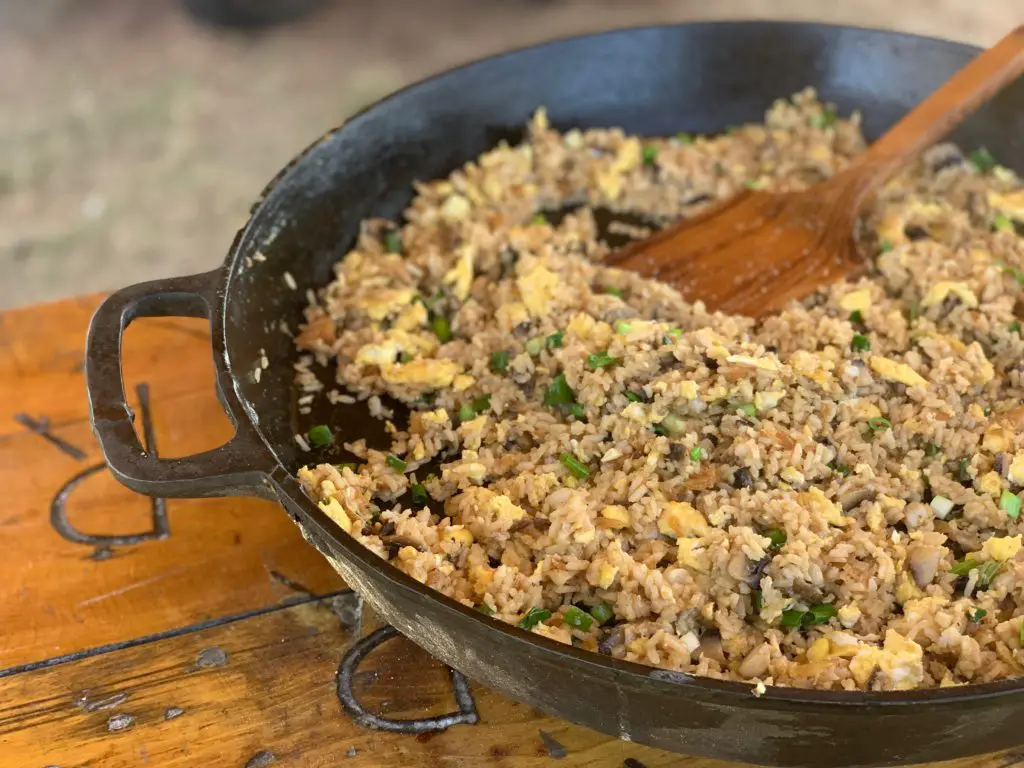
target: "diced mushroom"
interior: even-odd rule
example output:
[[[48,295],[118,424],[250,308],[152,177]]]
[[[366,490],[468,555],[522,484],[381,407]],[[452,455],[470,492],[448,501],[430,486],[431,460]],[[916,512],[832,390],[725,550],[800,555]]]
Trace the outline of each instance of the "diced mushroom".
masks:
[[[703,656],[715,661],[724,667],[728,664],[723,647],[722,640],[719,634],[712,632],[708,632],[701,638],[699,654]]]
[[[923,588],[932,582],[937,572],[942,554],[942,547],[914,543],[908,548],[908,564],[918,587]]]
[[[841,505],[844,512],[847,512],[855,508],[865,501],[874,501],[880,491],[873,484],[863,485],[850,485],[840,490],[838,500]]]
[[[768,670],[771,654],[770,646],[766,643],[763,643],[751,650],[740,664],[738,671],[743,678],[754,678],[762,676]]]

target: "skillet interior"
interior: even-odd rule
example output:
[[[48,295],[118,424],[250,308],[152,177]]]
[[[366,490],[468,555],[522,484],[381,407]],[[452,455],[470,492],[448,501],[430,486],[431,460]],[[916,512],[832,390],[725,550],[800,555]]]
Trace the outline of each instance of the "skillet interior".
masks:
[[[751,22],[634,29],[561,41],[486,60],[420,83],[374,106],[314,144],[273,182],[232,249],[222,312],[213,321],[243,409],[257,420],[259,434],[281,466],[275,472],[281,499],[314,542],[387,619],[449,664],[516,698],[600,730],[679,751],[778,765],[872,765],[938,759],[990,751],[1019,742],[1011,721],[1024,711],[1024,683],[1013,682],[902,694],[844,694],[776,689],[756,700],[745,685],[698,679],[613,661],[545,641],[535,642],[423,589],[342,535],[304,498],[288,475],[311,459],[292,440],[297,425],[291,405],[292,340],[278,329],[282,319],[296,329],[307,291],[328,283],[331,265],[352,246],[359,221],[369,216],[398,217],[411,197],[411,182],[440,177],[504,139],[516,140],[533,109],[544,104],[557,128],[615,126],[643,135],[717,131],[730,124],[759,121],[772,101],[811,84],[843,112],[860,108],[867,137],[875,137],[971,58],[971,47],[884,32],[817,25]],[[964,148],[986,145],[1003,162],[1024,172],[1024,84],[1021,80],[952,135]],[[380,424],[360,405],[332,413],[347,440],[380,432]],[[257,384],[251,374],[263,348],[273,363]],[[300,284],[297,292],[285,287],[285,270]],[[264,263],[245,265],[257,250],[268,258]]]

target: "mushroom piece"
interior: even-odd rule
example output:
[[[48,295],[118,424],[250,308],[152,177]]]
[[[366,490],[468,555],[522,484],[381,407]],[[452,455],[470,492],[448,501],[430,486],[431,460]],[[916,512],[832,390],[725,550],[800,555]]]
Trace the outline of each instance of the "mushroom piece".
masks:
[[[933,582],[943,553],[942,547],[918,543],[914,543],[908,549],[908,557],[907,561],[917,586],[922,588]]]
[[[721,636],[716,632],[706,632],[701,639],[700,644],[699,654],[712,660],[724,667],[728,664],[724,651]]]
[[[762,643],[749,652],[739,666],[738,673],[744,678],[754,678],[762,676],[768,670],[771,654],[771,647],[766,643]]]

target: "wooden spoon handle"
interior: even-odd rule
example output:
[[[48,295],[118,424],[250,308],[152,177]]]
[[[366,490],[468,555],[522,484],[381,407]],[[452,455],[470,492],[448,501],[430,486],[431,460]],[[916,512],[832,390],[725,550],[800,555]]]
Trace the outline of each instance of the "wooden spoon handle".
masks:
[[[1024,74],[1024,26],[1020,26],[1001,39],[996,45],[980,54],[905,116],[841,174],[843,186],[851,193],[854,206],[858,207],[866,196],[878,188],[930,146],[946,136],[952,129],[998,92]]]

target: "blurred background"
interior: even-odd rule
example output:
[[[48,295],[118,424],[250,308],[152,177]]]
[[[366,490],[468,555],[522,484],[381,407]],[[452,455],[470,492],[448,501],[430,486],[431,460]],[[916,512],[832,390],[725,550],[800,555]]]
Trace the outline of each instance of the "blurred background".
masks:
[[[1024,18],[1021,0],[521,0],[0,0],[0,309],[121,286],[141,280],[208,269],[219,263],[255,196],[283,164],[310,141],[354,111],[402,85],[467,59],[559,36],[620,26],[710,18],[783,18],[821,20],[898,29],[988,45]]]

